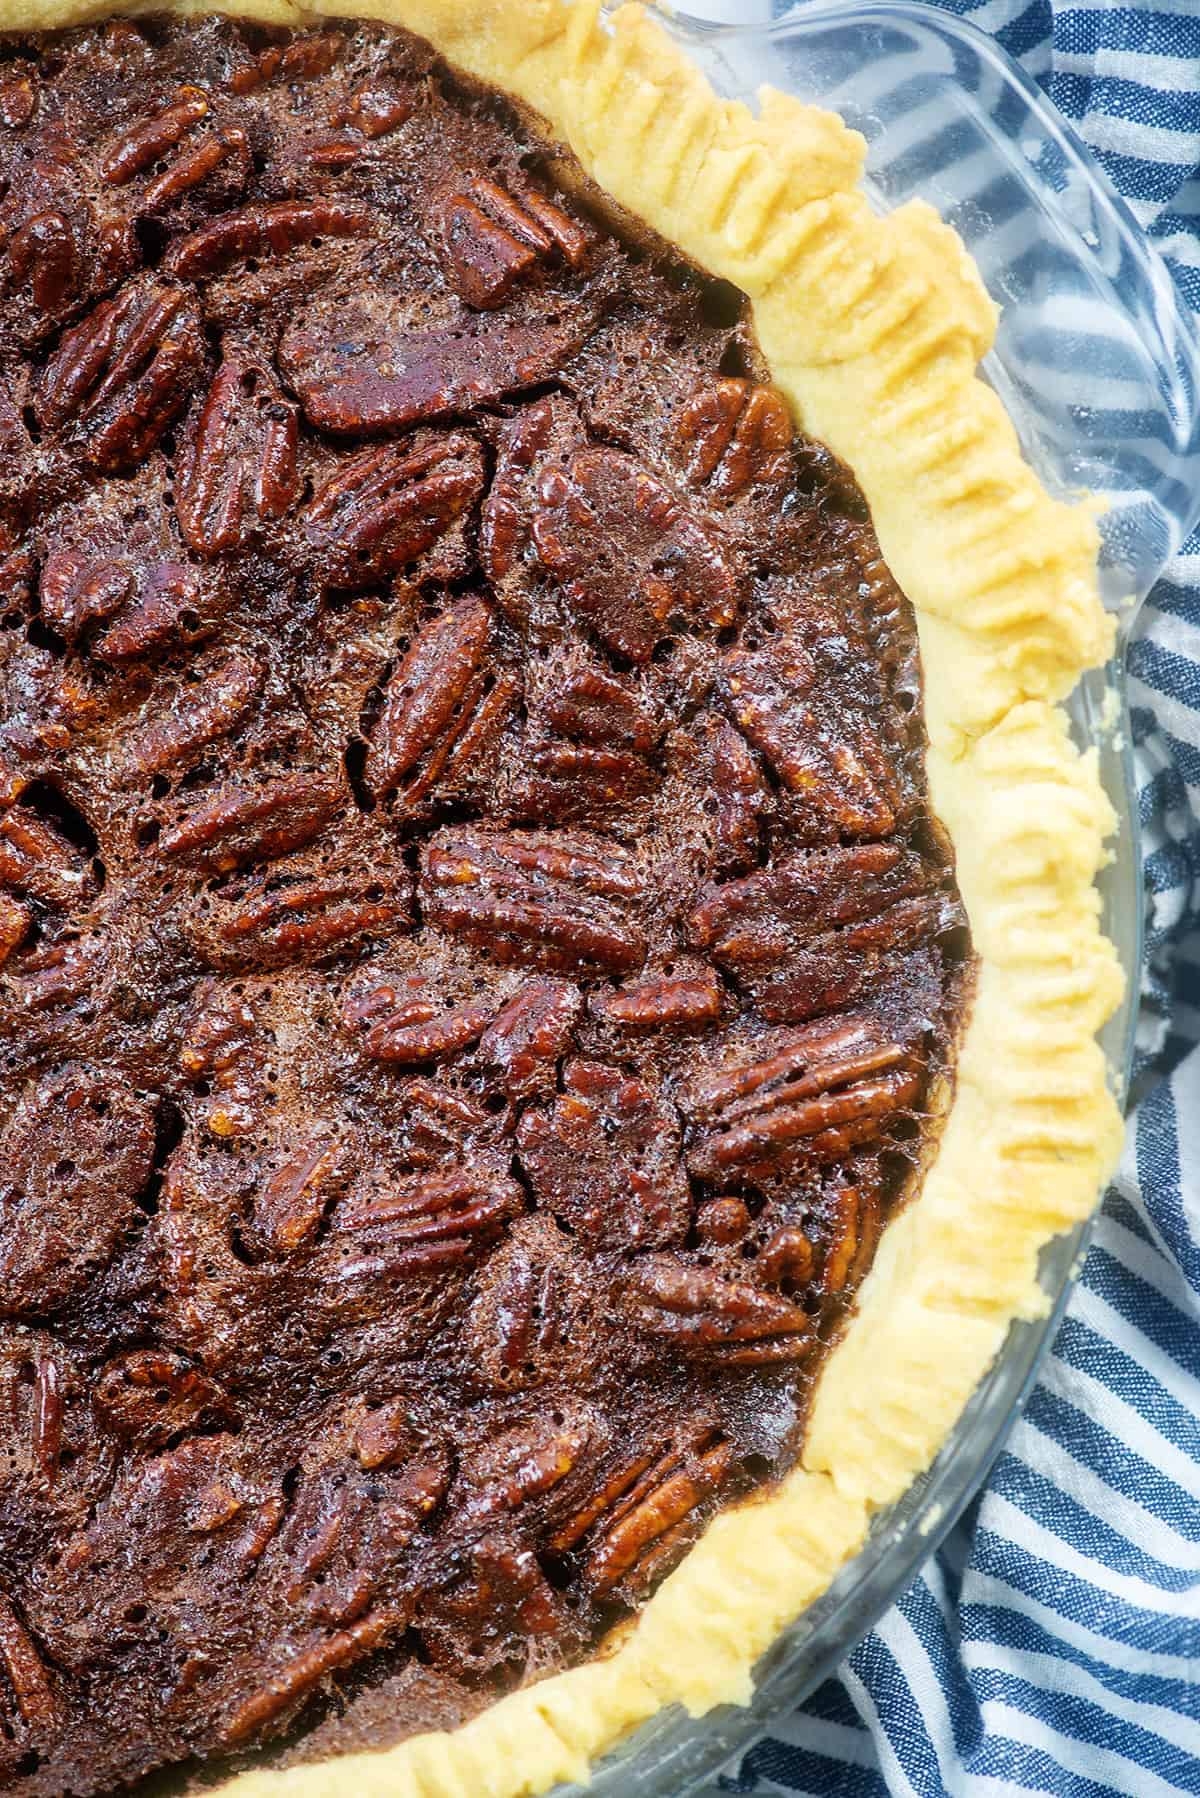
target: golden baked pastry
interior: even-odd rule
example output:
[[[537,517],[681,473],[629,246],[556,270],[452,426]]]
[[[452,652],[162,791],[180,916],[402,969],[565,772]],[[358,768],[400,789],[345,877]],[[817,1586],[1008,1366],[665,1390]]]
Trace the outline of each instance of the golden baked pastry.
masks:
[[[0,1239],[10,1458],[23,1521],[0,1519],[0,1651],[15,1789],[55,1792],[182,1757],[266,1749],[228,1791],[533,1794],[571,1777],[659,1706],[746,1699],[754,1660],[860,1546],[870,1519],[928,1465],[1016,1318],[1038,1309],[1037,1250],[1089,1211],[1116,1153],[1119,1123],[1094,1035],[1120,993],[1093,883],[1112,822],[1092,758],[1073,747],[1060,701],[1109,651],[1092,512],[1044,493],[995,394],[976,377],[996,314],[956,236],[919,204],[879,219],[857,188],[863,145],[836,117],[767,92],[758,115],[721,100],[637,6],[600,19],[592,0],[392,0],[362,29],[278,3],[237,9],[242,24],[153,22],[11,44],[0,96],[7,162],[3,531],[9,635],[0,872],[8,1072]],[[0,3],[8,31],[55,32],[109,8]]]

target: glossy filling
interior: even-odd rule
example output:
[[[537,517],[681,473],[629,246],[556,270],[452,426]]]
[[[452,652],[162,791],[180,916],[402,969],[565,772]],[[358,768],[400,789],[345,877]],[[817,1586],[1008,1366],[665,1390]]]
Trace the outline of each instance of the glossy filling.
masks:
[[[760,362],[739,296],[607,222],[573,169],[497,98],[458,82],[415,40],[375,25],[292,38],[211,20],[123,23],[5,44],[0,76],[0,659],[0,1037],[0,1770],[18,1792],[89,1794],[193,1756],[312,1758],[456,1722],[517,1683],[584,1659],[682,1557],[709,1516],[795,1464],[813,1377],[944,1106],[970,954],[947,841],[926,807],[917,635],[848,473],[794,429]]]

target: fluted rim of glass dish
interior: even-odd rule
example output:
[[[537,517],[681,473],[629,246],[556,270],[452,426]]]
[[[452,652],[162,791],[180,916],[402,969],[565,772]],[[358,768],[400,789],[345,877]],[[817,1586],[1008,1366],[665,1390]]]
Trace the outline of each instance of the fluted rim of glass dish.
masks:
[[[747,1706],[724,1706],[690,1719],[678,1705],[667,1707],[631,1733],[595,1765],[587,1792],[594,1798],[684,1798],[742,1752],[781,1711],[796,1706],[825,1680],[911,1582],[927,1558],[936,1551],[981,1487],[1037,1379],[1081,1269],[1092,1229],[1091,1221],[1046,1243],[1039,1260],[1039,1281],[1047,1302],[1042,1317],[1014,1322],[1002,1347],[934,1461],[898,1502],[875,1516],[863,1548],[839,1572],[826,1592],[779,1635],[753,1669],[753,1697]],[[707,22],[650,0],[679,41],[769,40],[798,24],[845,23],[847,14],[916,21],[967,43],[1020,92],[1023,101],[1089,185],[1089,199],[1106,210],[1123,251],[1136,259],[1162,313],[1162,364],[1179,384],[1163,396],[1193,453],[1197,447],[1200,356],[1194,331],[1169,274],[1133,217],[1068,124],[995,41],[963,19],[911,0],[808,0],[782,19],[748,27]],[[1086,675],[1067,704],[1076,741],[1096,752],[1101,779],[1118,821],[1111,862],[1100,877],[1103,925],[1118,952],[1126,983],[1122,1004],[1101,1035],[1114,1096],[1124,1106],[1131,1074],[1144,918],[1136,801],[1122,650],[1107,667]],[[1200,482],[1187,510],[1179,513],[1171,554],[1200,519]],[[559,1785],[552,1798],[584,1798],[584,1787]],[[1126,606],[1119,619],[1123,643],[1135,608]]]

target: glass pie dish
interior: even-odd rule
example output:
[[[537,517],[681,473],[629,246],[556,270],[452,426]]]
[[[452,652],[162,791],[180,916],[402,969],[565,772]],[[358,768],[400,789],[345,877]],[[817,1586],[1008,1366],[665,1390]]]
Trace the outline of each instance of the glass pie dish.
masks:
[[[1118,652],[1112,664],[1082,681],[1068,707],[1079,744],[1093,747],[1118,826],[1101,883],[1104,929],[1116,945],[1126,977],[1126,999],[1102,1033],[1113,1091],[1123,1099],[1128,1081],[1140,960],[1142,898],[1131,757],[1123,684],[1123,650],[1139,603],[1200,518],[1200,345],[1170,276],[1081,141],[1004,51],[970,24],[913,0],[812,0],[779,19],[745,23],[748,8],[732,0],[709,0],[706,19],[661,8],[661,21],[724,97],[748,100],[764,82],[836,111],[868,140],[865,191],[881,212],[918,197],[930,202],[960,234],[1002,311],[995,346],[983,368],[1012,417],[1026,455],[1053,495],[1093,494],[1101,501],[1101,591],[1118,622]],[[610,1798],[629,1793],[685,1798],[732,1758],[780,1711],[797,1703],[826,1676],[904,1588],[953,1524],[984,1477],[1037,1374],[1086,1249],[1087,1227],[1052,1240],[1041,1260],[1044,1315],[1012,1326],[1002,1350],[933,1464],[897,1504],[876,1517],[866,1544],[824,1595],[778,1638],[756,1666],[753,1702],[689,1720],[678,1706],[660,1712],[595,1767],[589,1792]],[[584,1788],[559,1786],[554,1798],[572,1798]],[[741,23],[713,22],[722,10]]]
[[[750,30],[553,0],[372,0],[383,25],[264,43],[239,20],[102,23],[94,39],[18,41],[49,93],[18,77],[13,109],[52,150],[64,141],[112,188],[135,271],[24,369],[31,534],[47,619],[14,654],[71,704],[75,653],[116,661],[154,650],[163,590],[179,661],[117,690],[96,731],[162,810],[108,843],[72,798],[109,913],[63,881],[74,936],[113,917],[143,955],[118,969],[137,1015],[114,1041],[106,986],[62,1035],[102,1057],[110,1083],[47,1074],[4,1130],[34,1233],[8,1304],[33,1319],[87,1291],[125,1214],[136,1235],[78,1384],[100,1497],[54,1511],[26,1585],[0,1601],[16,1720],[0,1755],[35,1792],[178,1787],[155,1766],[304,1731],[228,1792],[540,1791],[606,1754],[599,1790],[688,1792],[867,1627],[968,1498],[1019,1399],[1083,1241],[1043,1242],[1085,1219],[1118,1149],[1128,1015],[1095,1044],[1121,987],[1094,886],[1114,801],[1126,818],[1105,901],[1131,977],[1138,945],[1119,674],[1096,674],[1064,716],[1056,699],[1111,647],[1094,571],[1103,515],[1105,597],[1121,621],[1188,523],[1192,349],[1152,262],[1094,184],[1082,224],[1069,213],[1077,166],[1047,120],[1020,126],[987,58],[947,150],[939,80],[963,87],[967,56],[918,8],[825,9]],[[642,810],[535,793],[526,783],[570,658],[636,744],[681,721]],[[840,938],[818,929],[791,998],[716,985],[674,1004],[616,977],[662,967],[671,988],[683,945],[770,970],[793,909],[836,927],[893,906],[890,878],[948,891],[955,851],[963,902]],[[330,711],[344,646],[378,618],[341,605],[440,542],[487,488],[478,529],[379,612],[395,622]],[[149,768],[186,684],[233,721],[177,800]],[[515,960],[578,975],[554,1000],[540,1087],[527,1088],[508,1005]],[[168,892],[179,916],[178,1034],[144,1078],[149,965]],[[806,492],[784,403],[860,477],[827,545],[799,564],[830,506]],[[65,1377],[51,1356],[17,1364],[30,1466],[54,1483]],[[788,1366],[836,1305],[848,1324],[819,1380],[763,1372],[719,1398],[718,1368]],[[548,174],[570,208],[585,176],[626,212],[633,242],[607,247],[541,191]],[[875,1246],[865,1182],[912,1191],[852,1312],[849,1257]],[[939,209],[957,219],[1009,309],[988,392],[973,372],[996,320]],[[498,688],[497,759],[440,793],[441,770]],[[969,921],[979,968],[955,1082],[940,1000],[963,962]],[[885,662],[905,611],[885,550],[921,619],[929,721],[926,789],[912,627],[901,627],[906,687]],[[729,865],[709,808],[739,792],[747,886],[698,880]],[[215,219],[136,222],[222,163]],[[656,1581],[737,1462],[731,1501],[644,1606],[629,1569]],[[342,442],[482,407],[487,425],[346,451]],[[614,1024],[709,1023],[704,1041],[642,1049],[602,1034]],[[704,528],[714,472],[727,488],[779,481],[776,499]],[[192,663],[210,595],[215,625],[244,632],[253,660]],[[741,774],[718,757],[760,714],[795,713]],[[27,810],[93,750],[51,731]],[[252,736],[242,692],[271,678],[297,708]],[[99,636],[71,604],[79,563],[110,593]],[[875,134],[871,188],[856,192],[859,147],[828,101]],[[1042,169],[1026,231],[1006,154]],[[827,103],[738,104],[764,77]],[[715,288],[658,259],[640,228],[710,271]],[[305,131],[360,104],[362,143]],[[378,119],[415,125],[401,149],[365,150]],[[706,1716],[624,1731],[673,1698]],[[38,24],[93,11],[94,0],[39,0]],[[302,196],[358,161],[348,201]],[[115,483],[161,445],[141,502]],[[324,969],[383,936],[366,976]],[[198,1395],[179,1430],[159,1405],[175,1386]],[[581,813],[601,837],[528,834]],[[912,764],[908,809],[874,771]],[[187,1075],[160,1145],[158,1091]],[[277,621],[320,616],[321,653]],[[738,287],[754,305],[762,363],[740,327]],[[811,1164],[859,1150],[854,1184]],[[805,1464],[783,1472],[812,1393]],[[81,796],[103,826],[116,808],[95,782]],[[821,882],[848,866],[853,891],[826,904]],[[844,777],[831,799],[805,747]],[[157,559],[179,540],[204,568]],[[768,922],[738,931],[747,892]],[[391,18],[429,39],[395,45]]]

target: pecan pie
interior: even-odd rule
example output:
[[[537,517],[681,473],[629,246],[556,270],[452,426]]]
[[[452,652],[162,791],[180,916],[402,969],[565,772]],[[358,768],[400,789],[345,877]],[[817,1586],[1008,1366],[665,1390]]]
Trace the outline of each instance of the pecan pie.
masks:
[[[858,142],[831,118],[766,95],[760,120],[718,101],[638,12],[601,24],[589,3],[397,0],[389,21],[286,29],[219,17],[71,25],[70,5],[7,12],[0,82],[0,778],[0,1774],[14,1793],[97,1794],[166,1768],[202,1784],[267,1758],[248,1778],[328,1793],[357,1748],[390,1792],[541,1791],[662,1702],[738,1696],[755,1651],[816,1592],[931,1453],[1030,1291],[1037,1244],[1090,1205],[1115,1132],[1093,1034],[1115,993],[1090,887],[1108,820],[1054,703],[1106,646],[1090,520],[1042,494],[974,368],[993,315],[951,235],[923,211],[880,222],[853,191]]]

